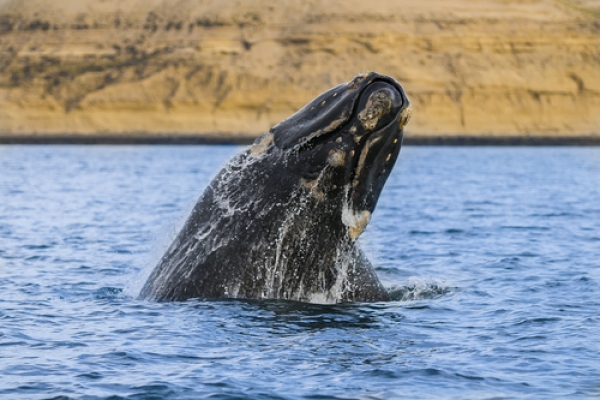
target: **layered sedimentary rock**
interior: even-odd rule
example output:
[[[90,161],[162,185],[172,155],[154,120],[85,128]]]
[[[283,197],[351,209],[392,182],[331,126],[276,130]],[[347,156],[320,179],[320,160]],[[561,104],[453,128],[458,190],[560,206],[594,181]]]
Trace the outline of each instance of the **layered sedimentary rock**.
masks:
[[[409,126],[410,135],[488,134],[493,135],[600,135],[600,8],[597,1],[505,0],[431,0],[423,3],[406,0],[343,1],[127,0],[0,0],[0,132],[5,135],[104,134],[200,134],[226,137],[255,136],[291,114],[317,94],[368,69],[393,76],[403,84],[416,110]]]

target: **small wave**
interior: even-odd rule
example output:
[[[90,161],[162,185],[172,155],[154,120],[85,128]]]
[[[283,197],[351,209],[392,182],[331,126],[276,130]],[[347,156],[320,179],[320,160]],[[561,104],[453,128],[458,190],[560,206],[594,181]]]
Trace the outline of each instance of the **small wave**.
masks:
[[[43,250],[52,248],[57,243],[51,243],[53,244],[34,245],[25,245],[21,247],[27,250]]]
[[[389,290],[390,297],[394,301],[403,301],[427,299],[434,299],[442,296],[450,292],[450,288],[441,281],[415,277],[411,277],[409,280],[409,284],[405,286],[393,287]]]
[[[540,317],[536,318],[531,318],[523,319],[513,324],[517,326],[522,325],[531,325],[544,324],[558,322],[562,320],[562,318],[558,317]]]
[[[103,300],[108,299],[113,299],[120,298],[122,294],[123,290],[122,288],[110,287],[102,287],[95,292],[95,298]]]
[[[513,230],[521,230],[526,231],[530,230],[537,231],[550,231],[551,228],[544,226],[537,226],[531,225],[533,226],[509,225],[503,225],[499,227],[500,229]]]
[[[411,235],[432,235],[436,233],[437,232],[427,231],[412,230],[408,233]]]
[[[555,212],[553,213],[535,213],[531,214],[531,217],[537,217],[535,218],[543,217],[541,218],[561,217],[580,217],[585,216],[580,213],[568,212]]]

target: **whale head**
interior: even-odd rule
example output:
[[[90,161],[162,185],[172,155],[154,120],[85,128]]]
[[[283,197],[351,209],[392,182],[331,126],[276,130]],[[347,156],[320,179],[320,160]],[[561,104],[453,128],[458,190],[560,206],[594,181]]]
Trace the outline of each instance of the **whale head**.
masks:
[[[405,126],[411,115],[412,107],[402,87],[393,78],[373,72],[358,75],[348,83],[337,86],[318,96],[295,114],[273,127],[267,135],[259,139],[252,150],[257,153],[268,147],[286,156],[286,173],[296,175],[302,185],[323,202],[338,204],[342,221],[347,228],[351,239],[355,240],[364,230],[376,205],[382,190],[399,154]]]

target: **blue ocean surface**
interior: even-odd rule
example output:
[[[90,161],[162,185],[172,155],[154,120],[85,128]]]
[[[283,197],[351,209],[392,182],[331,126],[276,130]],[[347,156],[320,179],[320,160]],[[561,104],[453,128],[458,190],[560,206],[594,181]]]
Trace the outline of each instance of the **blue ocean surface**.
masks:
[[[392,290],[395,300],[387,303],[326,306],[277,301],[195,301],[162,304],[137,300],[137,293],[211,178],[240,146],[0,146],[0,399],[501,399],[600,398],[600,148],[454,147],[404,147],[365,234],[360,239],[384,285]]]

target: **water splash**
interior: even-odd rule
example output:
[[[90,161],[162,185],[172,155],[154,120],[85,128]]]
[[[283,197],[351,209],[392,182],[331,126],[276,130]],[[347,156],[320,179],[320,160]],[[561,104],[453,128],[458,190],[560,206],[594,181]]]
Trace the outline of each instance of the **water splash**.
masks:
[[[404,286],[397,286],[390,288],[389,292],[392,301],[406,301],[438,298],[450,293],[451,289],[446,283],[438,279],[419,277],[410,277],[409,280],[408,285]]]

